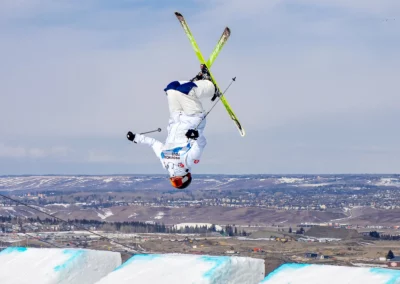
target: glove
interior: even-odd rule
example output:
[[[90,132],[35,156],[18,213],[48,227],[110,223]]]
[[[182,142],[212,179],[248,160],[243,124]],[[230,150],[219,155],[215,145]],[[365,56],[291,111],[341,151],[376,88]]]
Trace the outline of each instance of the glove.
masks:
[[[135,133],[134,135],[130,130],[127,134],[127,139],[135,143],[137,142],[134,142],[135,137]]]
[[[198,130],[190,129],[185,133],[187,134],[185,134],[188,139],[192,139],[196,140],[199,136]]]

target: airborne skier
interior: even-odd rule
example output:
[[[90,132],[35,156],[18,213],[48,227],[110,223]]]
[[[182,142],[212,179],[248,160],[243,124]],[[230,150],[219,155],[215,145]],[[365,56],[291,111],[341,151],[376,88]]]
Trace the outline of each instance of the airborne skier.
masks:
[[[218,97],[223,104],[230,117],[234,122],[241,136],[245,136],[245,131],[226,99],[221,92],[213,76],[209,70],[218,55],[230,36],[230,30],[227,26],[222,35],[208,61],[205,61],[203,56],[182,14],[178,12],[174,13],[181,24],[200,62],[201,70],[199,74],[189,81],[175,81],[170,83],[164,90],[167,96],[170,114],[169,123],[167,128],[168,134],[165,144],[139,133],[135,134],[129,131],[127,134],[127,138],[135,143],[142,143],[151,146],[165,169],[168,170],[172,186],[179,189],[183,189],[190,185],[192,180],[191,171],[192,166],[199,163],[202,154],[207,142],[203,133],[206,123],[205,119],[209,112],[205,114],[202,104],[200,100],[212,97],[212,102]],[[235,81],[234,77],[231,81]]]
[[[209,98],[213,101],[222,94],[215,86],[211,79],[209,71],[205,65],[201,65],[201,70],[191,81],[172,81],[164,90],[167,96],[169,109],[169,123],[167,129],[168,135],[164,144],[157,140],[140,134],[135,134],[129,131],[127,134],[127,139],[135,143],[141,143],[151,146],[156,155],[160,160],[163,166],[169,173],[171,185],[176,188],[183,189],[190,185],[192,180],[191,171],[192,166],[199,163],[202,154],[207,142],[203,132],[206,125],[205,112],[200,100]]]

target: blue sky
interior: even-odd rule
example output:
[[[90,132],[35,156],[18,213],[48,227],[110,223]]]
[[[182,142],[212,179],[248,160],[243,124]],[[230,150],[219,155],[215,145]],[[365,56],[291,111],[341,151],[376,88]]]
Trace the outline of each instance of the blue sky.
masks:
[[[201,161],[194,173],[227,173],[232,174],[257,173],[400,173],[400,135],[398,123],[400,119],[399,77],[400,73],[400,2],[396,0],[270,0],[223,0],[184,1],[74,0],[2,0],[0,4],[0,122],[0,174],[81,174],[164,173],[161,165],[150,149],[142,145],[133,145],[124,138],[127,131],[139,132],[160,127],[163,131],[154,135],[156,139],[165,140],[168,110],[163,88],[171,81],[192,78],[198,71],[198,63],[189,43],[173,13],[178,10],[185,16],[206,58],[211,52],[226,25],[232,29],[232,36],[212,68],[220,86],[226,86],[234,75],[237,79],[226,97],[248,133],[242,139],[222,106],[218,105],[209,116],[206,133],[208,144]]]

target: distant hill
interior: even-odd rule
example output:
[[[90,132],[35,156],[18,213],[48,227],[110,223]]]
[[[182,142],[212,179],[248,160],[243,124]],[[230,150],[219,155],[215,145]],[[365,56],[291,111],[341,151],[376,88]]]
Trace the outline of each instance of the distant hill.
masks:
[[[289,220],[294,223],[311,222],[317,216],[323,222],[327,222],[332,219],[342,217],[343,214],[316,211],[306,212],[288,211],[280,212],[280,211],[254,207],[236,208],[217,206],[193,207],[186,207],[176,208],[164,206],[150,207],[152,206],[115,206],[104,208],[96,208],[96,206],[85,208],[79,205],[75,205],[71,206],[63,204],[56,205],[46,205],[40,209],[61,218],[66,219],[83,219],[105,221],[143,221],[141,222],[150,221],[161,223],[168,225],[182,223],[213,223],[217,225],[224,224],[249,225],[250,223],[265,224],[275,223],[282,219]],[[1,206],[0,202],[0,216],[35,217],[37,212],[23,206]]]
[[[300,189],[304,192],[308,190],[313,192],[324,189],[342,189],[337,193],[354,191],[358,192],[362,189],[391,188],[396,188],[400,187],[400,175],[195,175],[190,190],[235,190],[240,189],[244,190],[248,189],[271,190],[275,192],[279,192],[291,190],[296,191]],[[31,176],[0,176],[0,192],[13,191],[43,191],[54,190],[66,191],[83,190],[87,191],[134,190],[170,190],[171,187],[168,181],[168,174],[162,175],[101,175],[97,176],[77,175],[53,175]]]

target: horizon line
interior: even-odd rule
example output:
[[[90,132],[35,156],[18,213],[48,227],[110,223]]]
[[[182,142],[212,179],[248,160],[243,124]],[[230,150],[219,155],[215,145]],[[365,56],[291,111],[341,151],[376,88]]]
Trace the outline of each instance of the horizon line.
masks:
[[[285,174],[281,173],[273,174],[268,173],[248,174],[247,173],[241,174],[225,174],[215,173],[211,174],[205,173],[203,174],[194,174],[197,176],[204,176],[208,175],[217,176],[258,176],[262,175],[267,176],[329,176],[342,175],[340,176],[349,175],[400,175],[400,173],[306,173],[289,173]],[[149,174],[141,173],[118,173],[111,174],[113,173],[107,174],[78,174],[80,173],[72,174],[66,174],[59,173],[55,174],[0,174],[0,177],[8,177],[39,176],[133,176],[137,175],[146,176],[163,176],[168,174],[159,174],[153,173]]]

